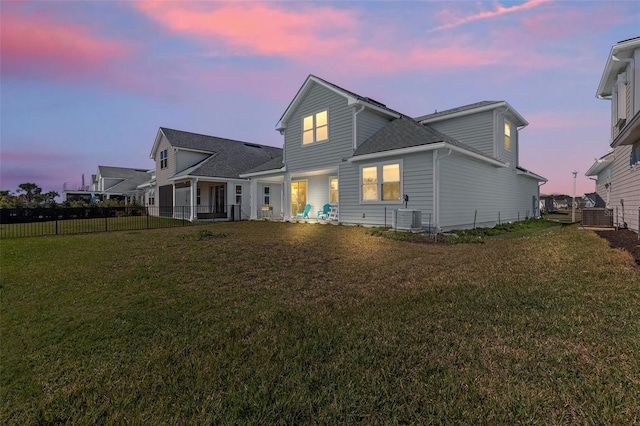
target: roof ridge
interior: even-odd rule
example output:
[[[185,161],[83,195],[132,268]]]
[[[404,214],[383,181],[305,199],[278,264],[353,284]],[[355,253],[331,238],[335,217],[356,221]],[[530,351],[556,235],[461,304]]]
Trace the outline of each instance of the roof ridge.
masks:
[[[174,129],[160,126],[160,129],[164,131],[167,130],[174,132],[188,134],[225,141],[247,144],[255,145],[261,147],[281,149],[282,148],[275,147],[268,145],[260,143],[247,141],[246,140],[232,139],[218,136],[210,135],[205,135],[207,134],[193,132]]]

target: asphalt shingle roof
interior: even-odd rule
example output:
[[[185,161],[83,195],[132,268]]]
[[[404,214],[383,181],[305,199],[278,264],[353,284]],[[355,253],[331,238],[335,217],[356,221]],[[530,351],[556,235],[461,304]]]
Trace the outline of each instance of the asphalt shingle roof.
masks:
[[[479,154],[488,158],[492,158],[484,153],[453,138],[434,129],[427,125],[423,125],[406,116],[392,121],[360,145],[354,152],[354,156],[376,153],[442,142],[457,146],[474,153]]]
[[[475,103],[454,108],[421,116],[414,119],[417,121],[421,121],[447,115],[461,112],[490,105],[502,103],[502,101],[482,101]]]
[[[218,177],[237,178],[243,173],[282,156],[282,149],[274,147],[252,143],[205,135],[164,128],[160,128],[173,147],[195,150],[211,153],[210,157],[191,167],[176,174],[175,177],[188,176]]]
[[[122,192],[135,191],[139,185],[150,179],[146,169],[137,169],[120,167],[104,166],[98,166],[99,171],[102,178],[113,179],[122,179],[122,181],[110,187],[105,189],[105,192]]]

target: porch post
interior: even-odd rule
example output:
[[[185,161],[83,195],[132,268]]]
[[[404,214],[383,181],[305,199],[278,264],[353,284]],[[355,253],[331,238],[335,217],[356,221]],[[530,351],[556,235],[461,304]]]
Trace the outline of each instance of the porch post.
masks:
[[[258,205],[258,200],[257,179],[253,178],[254,179],[250,179],[250,220],[255,220],[259,218],[257,214],[258,210],[259,203]]]
[[[191,181],[191,194],[190,221],[193,222],[197,220],[197,191],[198,179],[194,177]]]
[[[282,199],[282,204],[283,218],[287,221],[291,219],[291,214],[290,210],[291,202],[291,177],[289,173],[284,174],[284,179],[282,191],[283,194]]]

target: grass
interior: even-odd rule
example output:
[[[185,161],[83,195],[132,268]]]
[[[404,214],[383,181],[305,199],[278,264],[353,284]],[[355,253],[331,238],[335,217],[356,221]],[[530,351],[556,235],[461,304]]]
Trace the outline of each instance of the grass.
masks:
[[[1,240],[2,358],[0,374],[0,424],[84,423],[214,424],[466,424],[558,423],[639,424],[640,420],[640,276],[628,254],[611,249],[591,232],[567,225],[508,239],[488,238],[484,244],[425,245],[372,237],[365,228],[246,221],[157,230]]]

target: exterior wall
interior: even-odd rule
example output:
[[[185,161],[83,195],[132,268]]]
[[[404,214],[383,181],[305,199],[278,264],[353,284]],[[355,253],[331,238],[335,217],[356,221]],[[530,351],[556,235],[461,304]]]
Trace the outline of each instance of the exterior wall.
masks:
[[[611,200],[610,193],[610,189],[606,185],[611,183],[613,176],[613,167],[614,166],[610,165],[600,172],[597,176],[595,192],[602,198],[606,204],[606,207],[609,207],[610,201]]]
[[[440,161],[440,226],[443,230],[472,228],[474,224],[474,216],[476,226],[480,227],[497,225],[499,218],[501,223],[515,221],[538,215],[538,205],[539,193],[538,182],[534,179],[516,174],[513,168],[496,168],[459,155],[453,155]]]
[[[175,160],[176,174],[188,168],[193,166],[203,160],[210,156],[210,154],[201,153],[189,151],[179,150],[173,154],[175,155]],[[158,159],[159,162],[159,156]]]
[[[169,142],[166,137],[162,134],[158,148],[156,152],[154,160],[156,165],[156,176],[157,186],[162,186],[168,184],[168,178],[172,177],[176,172],[176,161],[175,154]],[[162,170],[160,167],[160,158],[161,152],[166,149],[167,149],[168,156],[167,161],[168,166]]]
[[[497,153],[496,158],[506,163],[508,163],[512,166],[519,166],[518,157],[519,144],[518,137],[518,132],[517,127],[514,121],[509,119],[509,117],[505,117],[504,114],[497,113],[496,128],[496,151]],[[511,125],[511,149],[509,150],[505,149],[505,121],[508,121]]]
[[[490,156],[495,156],[494,149],[494,115],[493,111],[486,111],[481,113],[450,119],[427,124],[431,127],[468,145]]]
[[[628,227],[638,233],[638,210],[640,207],[640,168],[633,169],[630,165],[629,161],[632,145],[622,145],[614,149],[613,173],[609,207],[614,209],[614,225],[622,225],[626,222]],[[623,207],[621,200],[625,200]]]
[[[380,226],[384,225],[391,226],[393,218],[393,211],[404,207],[404,202],[392,203],[360,203],[360,166],[376,163],[377,159],[371,161],[355,162],[341,164],[339,170],[339,222],[347,224],[359,224],[369,226]],[[429,218],[433,213],[433,157],[431,151],[407,156],[386,157],[384,161],[402,160],[402,192],[410,197],[407,208],[422,211],[423,228],[428,226]]]
[[[341,162],[343,158],[351,156],[353,151],[353,128],[352,119],[353,115],[352,108],[347,105],[347,99],[320,85],[314,83],[306,94],[298,107],[286,123],[284,148],[287,167],[287,171],[315,170],[334,166]],[[302,145],[302,121],[304,117],[321,111],[328,110],[328,125],[329,139],[325,141]]]
[[[260,208],[264,203],[264,187],[270,187],[270,196],[269,205],[273,207],[272,213],[274,218],[278,218],[283,212],[285,207],[282,203],[282,184],[278,183],[268,182],[258,182],[258,191],[257,195],[258,199],[256,205],[258,209],[258,217],[261,218],[261,212]]]
[[[367,109],[365,109],[356,115],[357,133],[357,144],[356,149],[362,143],[372,136],[382,128],[387,125],[390,121],[389,119]]]

